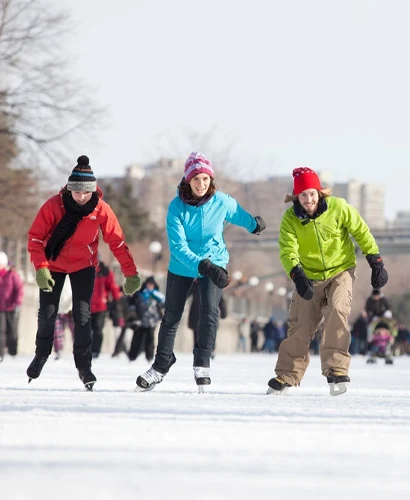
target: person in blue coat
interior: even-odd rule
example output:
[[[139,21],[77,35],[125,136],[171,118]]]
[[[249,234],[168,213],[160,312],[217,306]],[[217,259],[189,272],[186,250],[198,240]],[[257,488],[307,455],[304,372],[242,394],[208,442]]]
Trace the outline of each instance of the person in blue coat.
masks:
[[[223,289],[229,284],[230,278],[226,269],[229,260],[229,256],[223,236],[224,226],[226,222],[241,226],[253,234],[259,234],[267,227],[261,216],[254,217],[247,212],[230,196],[216,190],[212,163],[200,152],[193,152],[186,161],[184,176],[178,188],[178,194],[170,203],[167,216],[167,237],[171,256],[168,269],[165,308],[159,332],[155,359],[151,368],[137,378],[136,391],[145,391],[153,389],[162,380],[176,360],[173,350],[178,326],[182,316],[187,298],[194,279],[198,279],[201,305],[198,329],[198,338],[193,351],[194,378],[201,393],[210,382],[210,358],[214,348],[219,314],[219,305]]]

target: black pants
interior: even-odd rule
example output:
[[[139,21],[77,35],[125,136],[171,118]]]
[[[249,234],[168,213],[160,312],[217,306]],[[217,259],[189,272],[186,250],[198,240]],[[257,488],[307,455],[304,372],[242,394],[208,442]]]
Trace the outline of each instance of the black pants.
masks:
[[[155,327],[144,327],[140,326],[138,327],[133,327],[134,334],[131,343],[130,350],[128,355],[130,361],[134,361],[143,351],[145,354],[147,361],[152,361],[154,354],[154,335]]]
[[[173,350],[177,329],[183,313],[188,293],[192,285],[194,278],[184,277],[168,272],[166,293],[165,310],[160,329],[156,354],[153,368],[162,373],[167,373],[172,365],[176,360]],[[193,350],[194,357],[193,366],[209,367],[211,355],[215,345],[219,314],[219,308],[222,292],[208,277],[198,279],[201,306],[198,327],[198,337]]]
[[[17,353],[18,334],[17,329],[17,314],[15,310],[11,311],[0,311],[0,358],[4,357],[5,346],[6,348],[7,346],[8,354],[14,357]]]
[[[74,344],[73,349],[75,364],[77,368],[91,367],[91,355],[92,335],[90,305],[94,285],[95,275],[95,267],[88,267],[68,275],[71,283],[73,302],[72,313],[74,324]],[[50,356],[53,345],[55,321],[58,310],[61,293],[67,275],[63,273],[51,272],[55,284],[51,293],[40,290],[40,305],[38,315],[38,328],[36,338],[36,355],[41,357]]]
[[[105,322],[106,315],[106,311],[100,311],[102,312],[91,313],[92,339],[92,357],[97,358],[100,353],[103,340],[103,330]]]

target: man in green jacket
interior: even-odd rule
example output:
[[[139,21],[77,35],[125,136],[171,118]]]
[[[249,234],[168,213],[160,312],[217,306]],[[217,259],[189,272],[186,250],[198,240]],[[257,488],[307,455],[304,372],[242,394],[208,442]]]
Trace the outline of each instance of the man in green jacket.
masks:
[[[321,369],[329,384],[332,396],[345,393],[350,380],[348,374],[350,362],[349,348],[350,334],[347,318],[350,313],[356,264],[355,247],[350,237],[354,238],[372,268],[371,283],[373,288],[381,288],[387,283],[388,277],[377,245],[367,225],[358,212],[343,199],[331,196],[330,188],[322,188],[318,175],[308,167],[300,167],[293,170],[294,186],[293,195],[286,197],[285,202],[293,201],[293,206],[284,213],[281,223],[279,241],[281,263],[286,272],[294,282],[296,289],[293,294],[288,317],[288,337],[281,343],[275,370],[276,376],[269,381],[268,394],[282,394],[289,386],[297,386],[303,377],[309,362],[309,345],[323,316],[324,329],[320,347]]]

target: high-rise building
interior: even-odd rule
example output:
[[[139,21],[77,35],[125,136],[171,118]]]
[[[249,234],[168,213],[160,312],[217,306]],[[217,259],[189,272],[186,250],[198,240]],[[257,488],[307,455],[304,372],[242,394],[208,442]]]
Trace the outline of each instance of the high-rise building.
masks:
[[[382,229],[386,226],[385,213],[385,191],[384,186],[373,184],[365,184],[355,180],[350,180],[346,183],[337,183],[332,186],[333,195],[344,198],[351,205],[357,209],[370,228],[375,229]]]

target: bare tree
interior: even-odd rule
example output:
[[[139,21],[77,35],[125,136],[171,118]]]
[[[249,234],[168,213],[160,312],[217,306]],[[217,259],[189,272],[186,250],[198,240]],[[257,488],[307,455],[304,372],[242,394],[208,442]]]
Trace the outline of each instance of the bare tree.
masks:
[[[64,49],[65,38],[70,32],[70,23],[68,14],[55,8],[56,3],[47,5],[46,0],[0,0],[0,136],[6,136],[17,144],[19,163],[28,166],[47,165],[47,159],[52,160],[53,171],[59,168],[58,159],[63,163],[71,137],[77,132],[88,133],[96,129],[101,122],[103,112],[93,100],[91,91],[77,78],[71,68]]]

